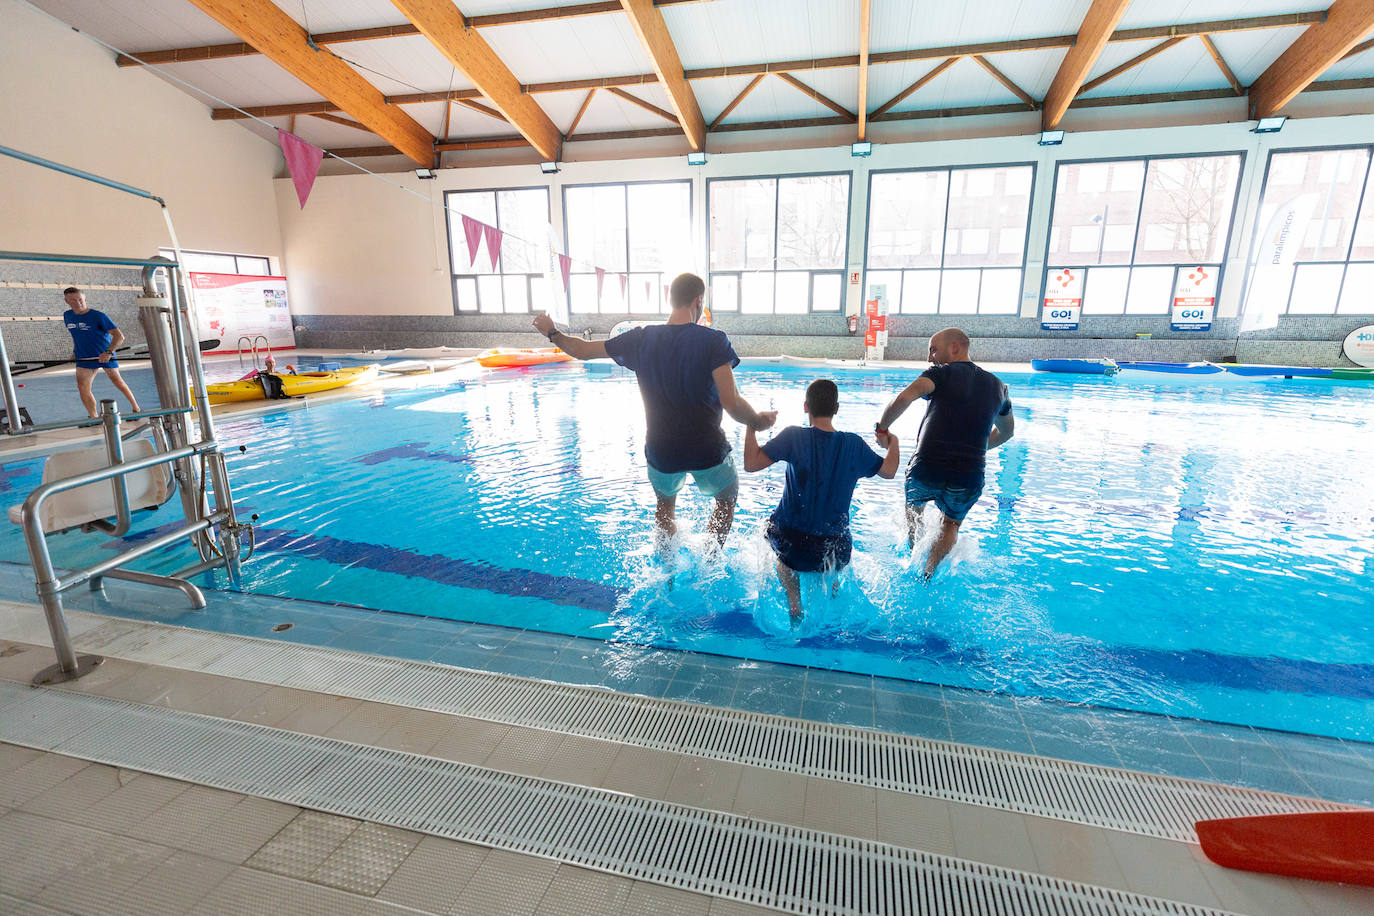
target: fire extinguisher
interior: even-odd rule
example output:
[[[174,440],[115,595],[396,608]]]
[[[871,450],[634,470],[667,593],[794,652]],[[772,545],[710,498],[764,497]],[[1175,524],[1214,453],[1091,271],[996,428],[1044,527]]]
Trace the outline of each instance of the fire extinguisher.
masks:
[[[855,334],[858,329],[858,315],[854,314],[848,315],[848,330],[850,334]]]

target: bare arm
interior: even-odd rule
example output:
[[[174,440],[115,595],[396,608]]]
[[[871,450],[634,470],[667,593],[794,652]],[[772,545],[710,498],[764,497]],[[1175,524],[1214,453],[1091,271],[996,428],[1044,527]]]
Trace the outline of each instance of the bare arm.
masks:
[[[554,323],[551,317],[541,312],[534,317],[533,323],[536,329],[549,338],[554,345],[567,354],[579,360],[588,360],[608,358],[604,341],[598,340],[589,341],[568,335],[556,330]]]
[[[98,358],[100,362],[107,362],[122,344],[125,338],[121,331],[117,327],[110,330],[111,342],[109,346],[100,354]]]
[[[886,407],[878,423],[878,429],[887,430],[907,409],[915,401],[928,395],[934,391],[934,382],[927,378],[919,377],[897,395],[893,399]],[[883,440],[879,437],[879,445],[884,444]]]
[[[727,362],[713,370],[712,376],[717,388],[721,406],[731,417],[751,430],[764,430],[770,428],[776,420],[776,411],[757,412],[739,393],[736,386],[731,366]]]
[[[997,416],[994,421],[994,426],[988,438],[987,446],[989,450],[997,447],[1012,438],[1014,434],[1014,420],[1012,412]]]
[[[746,426],[744,454],[744,467],[747,472],[754,472],[762,470],[776,463],[761,448],[757,441],[755,430],[751,427]]]
[[[882,465],[877,474],[885,479],[891,479],[895,477],[900,464],[900,453],[898,437],[889,433],[885,436],[887,452]]]

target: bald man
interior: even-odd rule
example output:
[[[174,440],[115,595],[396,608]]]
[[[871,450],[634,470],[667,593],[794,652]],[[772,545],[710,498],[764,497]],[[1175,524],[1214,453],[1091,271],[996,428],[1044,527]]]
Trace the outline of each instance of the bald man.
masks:
[[[914,547],[923,527],[922,513],[927,503],[934,501],[941,514],[941,527],[925,564],[924,577],[930,578],[957,541],[959,526],[983,492],[986,451],[1009,441],[1015,428],[1007,386],[994,375],[976,365],[969,359],[970,340],[963,330],[949,327],[936,333],[928,342],[931,366],[889,403],[875,429],[878,444],[885,445],[890,427],[916,399],[930,401],[920,427],[919,440],[906,476],[906,508],[910,544]]]

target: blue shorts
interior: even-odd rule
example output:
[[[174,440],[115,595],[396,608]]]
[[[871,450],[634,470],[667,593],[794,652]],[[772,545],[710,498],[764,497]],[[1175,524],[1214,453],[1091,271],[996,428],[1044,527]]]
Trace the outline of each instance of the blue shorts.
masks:
[[[984,476],[982,471],[960,473],[943,471],[914,465],[908,469],[905,484],[906,502],[909,509],[920,509],[933,500],[942,514],[952,521],[961,522],[981,496],[984,488]]]
[[[690,472],[699,491],[707,497],[716,497],[738,483],[738,475],[731,455],[727,455],[724,461],[713,467],[706,469],[671,473],[659,471],[651,465],[647,466],[649,480],[656,493],[664,497],[674,497],[682,488]]]
[[[841,569],[850,563],[852,551],[852,540],[849,534],[828,536],[814,534],[779,525],[770,518],[765,535],[769,543],[781,561],[792,570],[800,572],[816,572]]]
[[[113,368],[118,368],[117,359],[112,356],[109,360],[103,363],[96,359],[81,359],[75,361],[77,368],[95,370]]]

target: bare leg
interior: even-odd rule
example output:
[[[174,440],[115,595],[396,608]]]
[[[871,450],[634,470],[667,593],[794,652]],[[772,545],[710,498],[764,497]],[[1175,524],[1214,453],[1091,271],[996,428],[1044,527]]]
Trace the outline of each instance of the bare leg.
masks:
[[[716,496],[712,513],[707,524],[708,531],[716,540],[718,545],[722,548],[732,527],[738,495],[738,485],[734,484]]]
[[[926,503],[915,505],[908,503],[906,507],[906,514],[908,529],[908,546],[911,550],[923,532],[923,511]]]
[[[111,382],[128,400],[134,413],[140,412],[140,408],[133,394],[117,368],[107,368],[105,371]]]
[[[92,385],[96,370],[77,367],[76,372],[76,380],[80,399],[90,418],[97,417],[96,402],[92,389]]]
[[[946,557],[956,542],[961,522],[942,516],[940,529],[927,560],[924,575],[927,579],[932,576],[942,560]]]
[[[785,591],[788,601],[791,620],[794,627],[801,622],[803,615],[799,579],[796,572],[783,563],[780,558],[774,562],[779,580]]]
[[[677,530],[675,520],[675,502],[676,496],[665,496],[655,491],[657,502],[655,521],[657,527],[656,539],[661,550],[670,538],[675,535]]]

